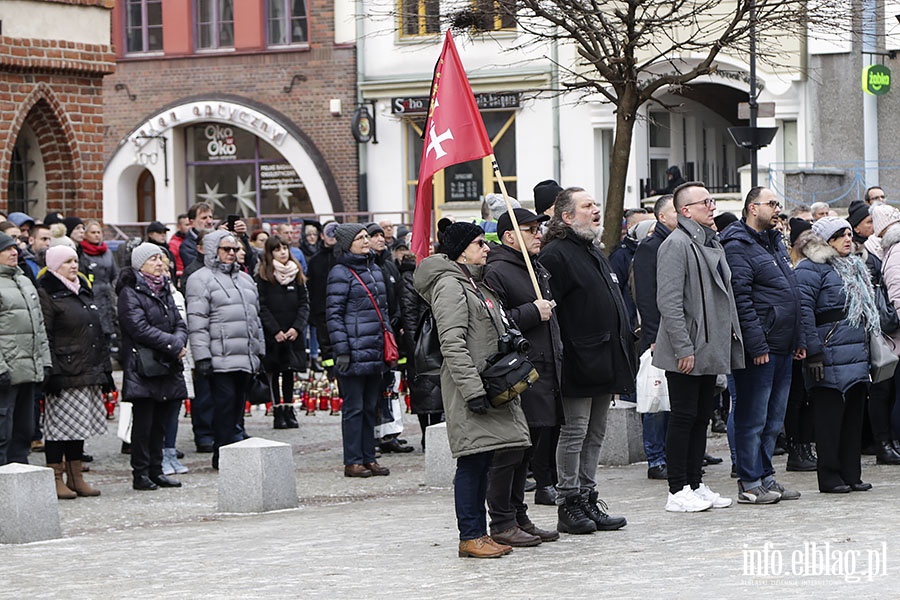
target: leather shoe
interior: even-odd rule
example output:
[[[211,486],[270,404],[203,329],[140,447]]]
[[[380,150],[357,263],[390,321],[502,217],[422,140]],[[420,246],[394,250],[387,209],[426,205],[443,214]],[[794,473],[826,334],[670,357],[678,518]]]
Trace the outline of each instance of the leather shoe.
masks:
[[[153,475],[152,473],[149,478],[154,483],[160,487],[167,488],[178,488],[183,486],[180,481],[171,478],[163,474]]]
[[[370,463],[364,463],[364,467],[370,471],[374,476],[386,476],[390,474],[390,470],[387,468],[380,465],[376,462]]]
[[[544,542],[550,542],[557,541],[560,537],[558,530],[545,530],[538,528],[532,521],[526,525],[520,525],[519,528],[526,533],[539,537]]]
[[[388,441],[380,443],[379,447],[383,453],[409,453],[414,451],[414,447],[407,445],[403,445],[395,438]]]
[[[538,487],[536,482],[534,480],[528,479],[527,478],[525,485],[524,491],[527,492],[535,491]]]
[[[715,457],[707,453],[704,456],[702,466],[706,466],[711,465],[720,464],[723,462],[723,458]]]
[[[369,477],[373,475],[372,471],[360,464],[353,464],[349,465],[346,465],[344,469],[344,477],[355,477],[364,478]]]
[[[851,493],[851,485],[842,484],[829,488],[824,488],[820,489],[820,493],[836,494]]]
[[[469,557],[476,558],[498,558],[506,554],[501,548],[494,544],[488,536],[484,536],[471,540],[459,541],[458,557],[463,558]]]
[[[212,453],[214,450],[214,445],[211,443],[196,443],[196,451],[199,453]]]
[[[866,491],[871,490],[873,486],[871,483],[861,482],[850,484],[851,490],[855,492]]]
[[[511,546],[497,542],[490,536],[485,536],[486,543],[500,550],[504,556],[505,555],[510,554],[513,550]]]
[[[141,475],[133,477],[133,490],[145,491],[156,490],[160,487],[155,483],[146,475]]]
[[[534,501],[536,505],[556,506],[557,493],[554,486],[547,486],[545,487],[539,487],[535,490]]]
[[[649,467],[647,473],[647,478],[653,480],[667,480],[668,474],[666,465],[664,464],[651,467]]]
[[[501,532],[490,534],[496,544],[507,545],[511,547],[532,547],[541,544],[542,540],[539,536],[527,533],[517,526]]]

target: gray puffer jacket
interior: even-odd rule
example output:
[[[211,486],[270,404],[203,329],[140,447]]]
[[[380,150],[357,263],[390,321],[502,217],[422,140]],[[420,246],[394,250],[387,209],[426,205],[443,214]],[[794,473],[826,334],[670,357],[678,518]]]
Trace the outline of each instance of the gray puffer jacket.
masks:
[[[192,275],[188,281],[186,291],[189,339],[192,354],[195,362],[211,358],[214,372],[257,372],[265,348],[262,328],[259,316],[258,291],[251,277],[236,266],[222,264],[218,259],[217,249],[222,239],[234,235],[229,232],[218,230],[204,236],[204,267]]]
[[[43,369],[52,365],[46,331],[39,298],[34,286],[18,267],[0,265],[0,373],[9,373],[12,386],[30,382],[42,382],[44,374]]]

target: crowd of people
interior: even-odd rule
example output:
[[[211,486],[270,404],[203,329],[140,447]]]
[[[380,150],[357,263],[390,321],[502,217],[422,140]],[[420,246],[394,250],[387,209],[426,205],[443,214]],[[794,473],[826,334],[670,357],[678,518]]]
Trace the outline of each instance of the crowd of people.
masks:
[[[441,220],[434,254],[419,261],[409,251],[409,233],[388,222],[275,224],[251,232],[240,218],[216,223],[209,204],[193,204],[169,239],[167,226],[154,221],[118,258],[104,242],[100,223],[51,213],[42,224],[19,212],[0,223],[0,421],[0,463],[27,462],[29,451],[42,441],[48,467],[54,469],[58,498],[100,495],[85,479],[84,440],[107,430],[103,396],[115,389],[111,356],[123,367],[122,399],[133,404],[130,450],[135,491],[182,486],[172,475],[186,473],[175,445],[181,402],[191,398],[191,423],[197,452],[210,452],[217,469],[220,447],[247,438],[243,418],[251,387],[266,379],[274,428],[297,428],[295,382],[299,374],[323,370],[336,379],[341,393],[344,477],[389,476],[377,453],[414,451],[412,445],[381,426],[393,419],[391,399],[401,372],[425,442],[425,428],[446,420],[451,453],[457,462],[454,493],[461,557],[492,558],[569,535],[621,529],[627,518],[609,514],[595,476],[613,398],[636,400],[638,367],[647,362],[665,376],[669,406],[641,415],[649,478],[668,482],[665,511],[694,512],[730,507],[733,499],[703,483],[707,430],[714,414],[727,432],[738,503],[766,505],[801,498],[785,476],[777,477],[772,458],[782,447],[788,452],[787,471],[817,471],[819,491],[840,494],[872,489],[862,478],[861,453],[870,445],[880,464],[900,464],[900,373],[873,381],[871,343],[884,338],[900,349],[900,255],[900,211],[885,203],[883,190],[873,187],[840,218],[826,206],[796,207],[788,218],[773,190],[757,187],[746,195],[741,217],[718,212],[714,198],[701,182],[683,182],[658,198],[651,210],[628,210],[622,242],[607,259],[599,242],[600,210],[588,191],[547,180],[534,187],[535,212],[493,196],[480,224]],[[536,376],[512,395],[488,396],[484,373],[510,350],[529,362]],[[556,528],[541,529],[528,516],[525,489],[534,489],[534,503],[557,506]],[[434,334],[440,369],[429,369],[412,360],[428,331]]]

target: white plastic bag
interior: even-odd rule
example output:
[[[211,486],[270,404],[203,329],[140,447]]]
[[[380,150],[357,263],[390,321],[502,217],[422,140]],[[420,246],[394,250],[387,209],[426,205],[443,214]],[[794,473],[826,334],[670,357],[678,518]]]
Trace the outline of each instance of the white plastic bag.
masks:
[[[131,444],[132,418],[132,414],[133,404],[129,402],[119,402],[119,417],[117,431],[117,436],[121,441]]]
[[[651,351],[647,349],[640,359],[640,364],[636,383],[637,413],[653,413],[665,411],[669,411],[670,407],[667,383],[664,371],[652,365]]]

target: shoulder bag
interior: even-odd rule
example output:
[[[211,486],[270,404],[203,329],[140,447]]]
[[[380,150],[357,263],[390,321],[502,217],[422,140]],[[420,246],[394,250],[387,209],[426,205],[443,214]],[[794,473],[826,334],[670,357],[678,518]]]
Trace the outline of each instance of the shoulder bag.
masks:
[[[375,309],[383,330],[384,349],[383,354],[384,362],[391,363],[398,361],[400,357],[397,343],[393,333],[388,330],[382,315],[375,299],[371,292],[363,281],[353,269],[348,269],[360,283],[368,295]]]
[[[174,361],[168,359],[154,349],[145,347],[137,347],[134,351],[135,355],[136,369],[140,376],[149,378],[169,375],[175,372],[176,365]],[[181,365],[180,361],[178,361],[177,365]]]

